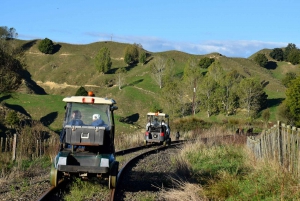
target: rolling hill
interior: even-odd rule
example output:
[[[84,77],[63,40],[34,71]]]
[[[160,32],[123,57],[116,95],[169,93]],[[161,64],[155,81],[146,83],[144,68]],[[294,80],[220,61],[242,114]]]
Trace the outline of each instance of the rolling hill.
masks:
[[[119,117],[132,117],[137,125],[144,127],[146,120],[145,114],[151,109],[153,104],[159,104],[160,88],[151,77],[150,68],[152,60],[158,55],[164,55],[175,60],[176,73],[182,74],[185,64],[190,57],[194,57],[199,60],[203,57],[212,57],[219,61],[225,70],[236,70],[241,74],[245,76],[258,76],[266,85],[265,89],[271,102],[273,103],[272,107],[276,107],[285,96],[285,88],[280,81],[286,73],[291,71],[299,73],[299,66],[295,66],[285,62],[277,62],[269,58],[269,63],[266,69],[257,65],[253,60],[255,54],[247,58],[233,58],[224,56],[218,53],[213,53],[205,55],[193,55],[178,51],[156,52],[147,52],[151,55],[145,65],[138,64],[134,66],[127,66],[123,60],[124,50],[128,44],[109,41],[99,42],[83,45],[76,45],[63,43],[55,44],[55,53],[50,55],[41,53],[38,49],[39,40],[26,41],[18,40],[19,45],[22,45],[25,51],[25,56],[26,68],[29,73],[30,79],[34,81],[36,85],[42,88],[49,95],[40,95],[26,94],[26,84],[19,91],[22,98],[18,100],[6,99],[6,103],[20,104],[35,119],[39,119],[51,113],[51,104],[60,105],[64,105],[48,100],[49,106],[45,106],[47,101],[43,104],[47,109],[43,109],[43,105],[37,107],[30,103],[23,102],[21,99],[31,100],[30,96],[38,96],[41,102],[45,96],[50,100],[52,95],[56,101],[61,97],[74,95],[77,90],[80,86],[84,86],[86,90],[92,90],[98,96],[107,97],[115,99],[119,108],[115,114]],[[112,62],[112,69],[106,74],[99,73],[95,68],[93,60],[101,47],[107,47],[110,51]],[[109,83],[116,78],[115,71],[124,66],[127,70],[125,78],[125,84],[121,91],[116,85],[108,86]],[[60,110],[56,108],[57,118],[49,125],[55,130],[60,128],[63,116],[63,108]],[[134,132],[138,127],[123,124],[121,125],[131,132]],[[256,53],[263,53],[268,56],[271,50],[264,49]],[[198,116],[205,118],[201,113]]]

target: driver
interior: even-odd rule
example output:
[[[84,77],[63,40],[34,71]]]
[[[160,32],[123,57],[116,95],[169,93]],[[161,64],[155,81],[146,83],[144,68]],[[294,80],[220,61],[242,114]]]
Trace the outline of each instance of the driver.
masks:
[[[71,117],[71,121],[67,124],[78,126],[80,126],[84,125],[83,121],[81,119],[82,115],[81,117],[81,112],[78,110],[74,110],[72,113]]]

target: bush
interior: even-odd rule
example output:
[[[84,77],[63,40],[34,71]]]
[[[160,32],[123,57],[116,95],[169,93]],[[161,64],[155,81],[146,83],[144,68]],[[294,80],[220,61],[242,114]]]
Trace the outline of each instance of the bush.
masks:
[[[212,124],[204,121],[204,120],[197,118],[193,117],[191,118],[181,118],[178,120],[174,121],[174,128],[173,130],[184,132],[195,130],[201,128],[209,128],[211,125]]]
[[[13,126],[14,126],[18,124],[20,120],[16,112],[14,111],[9,111],[6,117],[5,121],[8,125]]]
[[[75,96],[87,96],[88,94],[87,90],[83,87],[81,86],[76,92]]]
[[[268,61],[267,56],[266,58],[265,54],[258,53],[255,57],[254,60],[259,66],[264,67],[267,65]]]
[[[284,57],[284,53],[282,49],[280,48],[275,48],[270,52],[269,56],[270,54],[270,57],[278,61],[283,61]]]
[[[203,57],[205,58],[201,58],[199,62],[200,69],[201,68],[206,69],[216,60],[213,58]]]
[[[39,46],[38,44],[38,48],[42,53],[47,54],[52,54],[54,51],[54,45],[52,41],[53,40],[51,40],[47,38],[43,39],[45,40],[40,41]]]

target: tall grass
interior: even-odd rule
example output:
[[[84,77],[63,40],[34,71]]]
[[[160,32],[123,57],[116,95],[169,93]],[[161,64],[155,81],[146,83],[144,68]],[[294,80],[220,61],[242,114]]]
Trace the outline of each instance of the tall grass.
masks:
[[[197,197],[190,200],[300,200],[299,177],[288,172],[283,169],[275,162],[269,162],[261,160],[256,160],[253,155],[239,139],[232,137],[215,142],[212,140],[208,143],[204,143],[200,140],[184,145],[180,153],[172,158],[175,162],[180,180],[174,177],[174,185],[178,187],[176,189],[162,190],[161,195],[166,200],[178,200],[178,194],[182,197],[188,197],[197,194]],[[213,130],[208,130],[206,134],[208,137],[211,132],[216,137],[216,128]],[[192,177],[186,180],[188,174]]]

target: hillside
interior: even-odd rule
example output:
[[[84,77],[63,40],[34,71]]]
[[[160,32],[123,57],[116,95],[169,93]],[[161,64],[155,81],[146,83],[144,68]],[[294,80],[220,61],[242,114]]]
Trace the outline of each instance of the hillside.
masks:
[[[217,53],[213,53],[206,55],[193,55],[182,52],[176,51],[158,52],[160,53],[147,52],[151,55],[148,59],[148,62],[144,65],[139,64],[135,66],[128,67],[123,60],[124,50],[127,44],[108,41],[95,43],[84,45],[75,45],[63,43],[55,44],[56,52],[51,55],[42,54],[37,48],[39,40],[31,41],[17,41],[24,47],[27,69],[30,74],[30,78],[39,86],[43,88],[47,94],[64,97],[74,95],[77,90],[80,86],[84,86],[87,90],[92,90],[98,96],[107,97],[115,99],[119,108],[116,114],[123,117],[134,117],[135,121],[143,127],[146,120],[145,114],[149,111],[153,104],[159,104],[159,87],[152,78],[150,72],[150,65],[156,55],[164,55],[175,60],[175,66],[177,74],[182,74],[186,61],[192,56],[199,59],[205,56],[214,58],[220,61],[222,67],[226,70],[230,70],[234,69],[244,76],[259,76],[262,82],[266,83],[266,91],[272,104],[278,105],[285,96],[285,88],[280,81],[286,72],[291,71],[298,73],[300,67],[283,62],[276,62],[271,60],[267,68],[260,68],[252,59],[254,55],[248,58],[230,58]],[[93,61],[96,54],[102,47],[106,47],[110,50],[112,61],[112,68],[110,72],[106,74],[102,74],[96,71]],[[115,71],[121,67],[126,67],[127,71],[125,79],[125,85],[121,91],[117,86],[108,87],[107,83],[115,79]],[[37,119],[47,115],[48,110],[44,110],[40,107],[39,110],[31,109],[30,113],[32,117]],[[63,107],[58,113],[58,117],[52,125],[54,128],[59,129],[63,114]],[[267,55],[272,50],[260,50]],[[130,129],[134,130],[136,129],[127,125],[122,125]],[[22,106],[26,109],[30,107],[25,105]],[[43,115],[41,111],[46,111]]]

